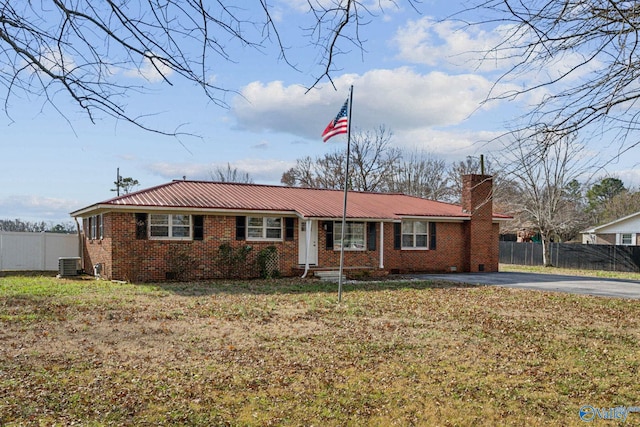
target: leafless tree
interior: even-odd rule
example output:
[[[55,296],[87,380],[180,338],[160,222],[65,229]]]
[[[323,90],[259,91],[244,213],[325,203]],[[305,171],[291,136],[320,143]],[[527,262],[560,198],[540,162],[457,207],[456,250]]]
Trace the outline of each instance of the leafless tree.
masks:
[[[211,78],[219,61],[237,62],[248,49],[267,54],[275,49],[280,58],[294,67],[298,59],[290,59],[288,46],[294,42],[282,39],[278,21],[274,19],[275,7],[266,0],[255,0],[242,3],[226,0],[213,2],[182,0],[143,0],[139,2],[67,0],[35,1],[0,0],[0,84],[5,112],[9,117],[13,99],[26,96],[50,105],[64,116],[69,113],[64,106],[69,98],[94,122],[106,115],[155,132],[172,135],[179,134],[179,130],[158,129],[148,125],[147,117],[154,111],[133,112],[126,102],[131,92],[144,91],[149,87],[133,85],[122,79],[122,73],[137,72],[142,75],[152,72],[153,77],[171,85],[180,80],[199,86],[214,104],[225,105],[225,95],[234,89],[218,85]],[[305,40],[317,51],[315,72],[309,83],[311,87],[326,79],[331,80],[332,73],[339,67],[339,57],[353,48],[364,51],[363,26],[377,15],[377,10],[368,8],[368,2],[356,0],[338,0],[330,2],[313,0],[306,2],[310,19],[307,27],[301,29],[295,44],[301,45],[300,39]],[[413,6],[415,0],[407,0]]]
[[[607,223],[638,212],[640,211],[640,192],[631,190],[625,190],[611,198],[611,199],[605,202],[603,206],[600,223]]]
[[[42,232],[47,230],[47,224],[43,221],[37,222],[25,221],[18,219],[12,220],[4,219],[0,219],[0,231],[13,232]]]
[[[450,180],[448,173],[448,168],[444,160],[436,158],[430,154],[425,152],[411,151],[413,152],[403,153],[402,159],[399,159],[396,166],[389,185],[389,189],[394,192],[398,192],[419,197],[442,201],[447,201],[451,194]]]
[[[317,159],[314,165],[315,177],[315,188],[338,189],[344,189],[344,178],[346,171],[346,150],[342,150],[326,154],[323,156]]]
[[[314,160],[309,156],[304,156],[306,157],[297,160],[296,165],[283,173],[281,180],[282,183],[288,186],[297,186],[307,188],[315,188],[314,169]]]
[[[11,232],[46,232],[44,231],[55,233],[73,233],[77,232],[76,225],[71,221],[54,224],[53,222],[46,223],[43,221],[35,222],[29,221],[25,221],[18,219],[11,220],[5,219],[0,219],[0,231]]]
[[[390,145],[393,134],[383,126],[371,131],[363,131],[354,133],[351,143],[351,187],[360,191],[378,192],[387,190],[389,178],[397,161],[401,156],[400,150]]]
[[[485,53],[487,60],[501,60],[510,65],[497,81],[491,98],[504,99],[531,97],[536,100],[522,123],[514,132],[519,133],[526,129],[528,133],[534,133],[548,143],[556,142],[545,137],[550,130],[564,134],[579,133],[582,142],[593,136],[598,142],[605,133],[612,140],[619,141],[619,155],[640,144],[638,134],[640,127],[640,87],[637,83],[640,67],[640,3],[633,1],[609,0],[529,0],[476,0],[469,10],[477,17],[479,10],[486,19],[473,24],[501,24],[502,41]]]
[[[390,145],[392,133],[382,126],[373,131],[354,131],[350,145],[350,168],[348,184],[350,190],[361,191],[386,191],[389,177],[400,154],[398,150]],[[343,189],[346,166],[346,148],[313,159],[308,156],[297,160],[296,165],[283,174],[281,181],[285,185],[316,188]]]
[[[213,171],[210,172],[211,180],[221,182],[246,183],[254,183],[250,176],[248,172],[243,172],[239,171],[237,167],[232,167],[230,163],[228,163],[226,168],[219,166]]]
[[[469,174],[483,174],[493,175],[494,173],[491,162],[488,160],[483,160],[481,163],[481,157],[467,156],[464,160],[455,162],[452,163],[448,171],[448,179],[449,177],[451,191],[450,192],[454,202],[458,202],[462,191],[462,176]],[[494,187],[496,186],[495,177],[494,179]]]
[[[503,214],[512,215],[515,219],[501,226],[502,233],[515,232],[525,220],[521,217],[521,209],[518,201],[520,198],[520,190],[518,184],[501,168],[494,165],[495,163],[488,158],[468,156],[463,160],[452,163],[448,170],[448,176],[450,184],[449,193],[449,201],[456,203],[460,202],[460,197],[462,190],[462,176],[468,174],[485,174],[493,176],[492,199],[494,211]]]
[[[576,136],[550,133],[542,141],[539,134],[518,139],[505,155],[505,169],[519,187],[520,199],[516,201],[525,216],[540,234],[543,246],[543,264],[547,266],[551,265],[550,250],[551,239],[575,229],[580,220],[576,212],[576,205],[568,195],[569,184],[578,178],[583,171],[583,165],[581,155],[581,147],[576,141]]]
[[[344,176],[346,165],[345,159],[346,151],[340,152],[327,153],[323,156],[314,159],[309,156],[296,160],[296,165],[283,173],[281,180],[284,185],[311,188],[337,189],[344,188]]]

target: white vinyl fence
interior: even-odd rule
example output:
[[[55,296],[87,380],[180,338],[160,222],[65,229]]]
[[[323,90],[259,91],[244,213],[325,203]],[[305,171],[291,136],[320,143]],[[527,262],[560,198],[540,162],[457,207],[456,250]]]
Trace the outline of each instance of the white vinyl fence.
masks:
[[[80,257],[78,234],[74,234],[19,232],[0,232],[0,271],[58,271],[58,258],[63,257]]]

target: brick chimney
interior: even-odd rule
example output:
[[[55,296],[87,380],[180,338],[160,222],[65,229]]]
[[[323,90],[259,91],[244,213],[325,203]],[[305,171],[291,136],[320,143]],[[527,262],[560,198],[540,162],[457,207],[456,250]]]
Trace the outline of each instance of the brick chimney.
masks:
[[[472,215],[468,225],[468,272],[494,272],[498,270],[499,226],[493,224],[493,210],[492,195],[493,177],[489,175],[481,175],[471,174],[462,176],[462,188],[461,203],[463,212]]]

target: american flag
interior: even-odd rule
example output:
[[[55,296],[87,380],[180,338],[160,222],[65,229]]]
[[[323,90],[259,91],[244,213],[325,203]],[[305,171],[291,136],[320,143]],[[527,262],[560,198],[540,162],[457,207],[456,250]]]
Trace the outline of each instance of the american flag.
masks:
[[[335,118],[335,119],[330,122],[322,134],[323,140],[325,142],[335,135],[342,134],[346,134],[348,131],[348,107],[349,99],[347,99],[339,112]]]

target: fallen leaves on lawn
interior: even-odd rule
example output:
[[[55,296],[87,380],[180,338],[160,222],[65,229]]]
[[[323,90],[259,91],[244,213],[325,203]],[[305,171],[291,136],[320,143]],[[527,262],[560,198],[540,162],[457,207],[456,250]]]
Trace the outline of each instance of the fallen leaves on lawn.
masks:
[[[579,425],[578,408],[585,403],[601,406],[635,405],[640,391],[634,378],[640,363],[638,352],[640,308],[632,301],[485,287],[456,287],[445,283],[357,284],[347,289],[340,305],[329,285],[300,281],[256,281],[247,283],[172,284],[141,288],[135,285],[73,284],[75,291],[32,295],[12,287],[10,295],[0,295],[0,424],[33,425],[51,424],[278,425]]]

